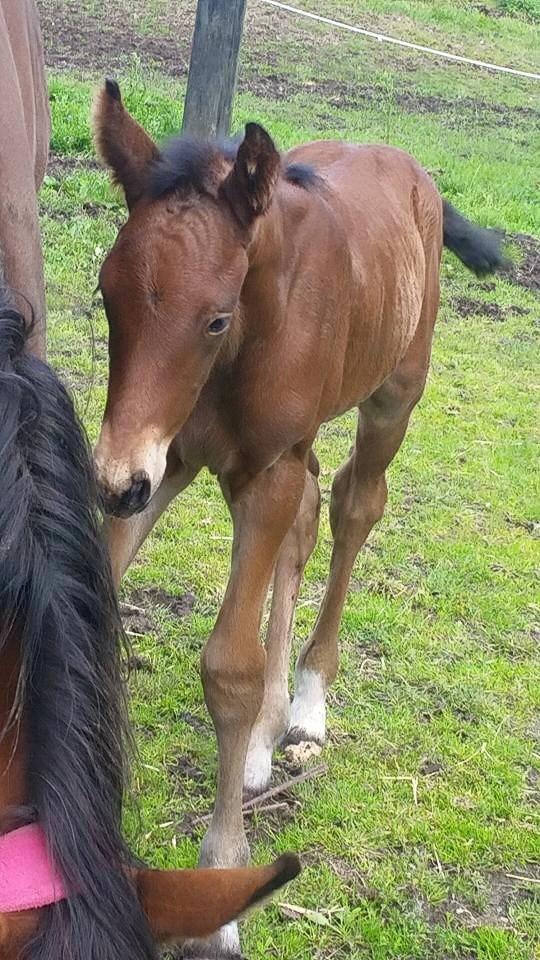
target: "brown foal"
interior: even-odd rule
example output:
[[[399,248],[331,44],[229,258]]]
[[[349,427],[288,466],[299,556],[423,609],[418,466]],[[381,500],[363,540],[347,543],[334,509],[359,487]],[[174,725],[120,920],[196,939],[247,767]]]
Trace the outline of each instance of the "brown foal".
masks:
[[[217,798],[213,819],[202,846],[201,863],[223,866],[246,861],[248,853],[241,812],[243,782],[249,792],[261,791],[270,780],[272,749],[279,739],[322,743],[325,736],[325,694],[338,668],[338,631],[353,562],[374,524],[382,517],[387,496],[385,472],[403,440],[409,417],[424,389],[439,298],[439,271],[443,240],[472,270],[489,273],[501,263],[498,237],[467,222],[441,198],[430,176],[408,154],[390,147],[315,141],[281,156],[262,127],[250,123],[238,149],[178,139],[160,151],[124,108],[117,83],[108,80],[96,102],[95,125],[97,148],[125,195],[130,214],[101,270],[100,283],[109,324],[110,373],[106,411],[94,459],[109,513],[108,540],[117,583],[160,514],[205,465],[217,476],[234,523],[231,573],[223,603],[202,657],[203,692],[215,726],[219,750]],[[316,542],[319,512],[318,465],[311,448],[320,425],[355,406],[359,412],[355,448],[333,482],[330,516],[334,545],[327,589],[314,630],[299,656],[294,700],[290,709],[287,680],[294,611],[304,567]],[[258,638],[262,612],[272,574],[274,587],[265,651]],[[214,943],[216,956],[237,951],[236,933],[230,930]]]

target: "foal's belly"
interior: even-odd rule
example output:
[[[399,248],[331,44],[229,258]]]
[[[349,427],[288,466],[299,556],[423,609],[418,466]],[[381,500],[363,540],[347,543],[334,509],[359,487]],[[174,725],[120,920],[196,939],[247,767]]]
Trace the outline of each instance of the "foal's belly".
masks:
[[[395,268],[386,272],[380,264],[373,267],[371,290],[366,292],[364,282],[360,283],[357,307],[353,307],[344,351],[342,379],[338,396],[331,410],[325,413],[324,419],[330,419],[363,402],[376,390],[399,365],[413,338],[420,319],[425,289],[425,257],[419,234],[412,234],[406,248],[396,255]]]

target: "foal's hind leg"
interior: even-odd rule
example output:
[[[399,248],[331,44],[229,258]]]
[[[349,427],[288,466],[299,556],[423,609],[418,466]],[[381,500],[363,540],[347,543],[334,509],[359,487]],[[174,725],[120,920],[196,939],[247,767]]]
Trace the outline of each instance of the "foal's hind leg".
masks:
[[[334,541],[329,580],[317,621],[311,636],[301,652],[296,671],[296,687],[287,739],[288,743],[311,742],[322,744],[325,738],[326,714],[325,696],[328,688],[335,678],[338,666],[338,630],[354,561],[373,526],[383,515],[387,497],[385,472],[400,446],[405,434],[410,414],[422,392],[427,370],[428,350],[418,350],[419,344],[414,344],[400,366],[360,408],[355,449],[347,462],[337,473],[333,483],[330,510],[330,520]]]
[[[320,508],[320,495],[317,478],[313,473],[319,469],[313,454],[309,464],[314,472],[307,470],[304,493],[296,519],[281,547],[275,569],[272,602],[266,641],[266,654],[265,686],[263,703],[251,735],[244,780],[244,792],[249,795],[257,795],[266,789],[271,779],[272,757],[274,747],[288,731],[290,708],[288,685],[289,661],[296,603],[305,566],[316,543]]]

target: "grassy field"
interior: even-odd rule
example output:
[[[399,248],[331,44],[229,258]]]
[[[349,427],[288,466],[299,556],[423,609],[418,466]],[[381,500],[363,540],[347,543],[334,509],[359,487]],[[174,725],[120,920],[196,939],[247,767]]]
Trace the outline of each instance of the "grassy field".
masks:
[[[442,304],[429,385],[389,479],[388,511],[357,563],[342,626],[342,668],[330,699],[330,741],[325,751],[328,775],[294,789],[278,812],[249,819],[248,830],[257,862],[291,848],[304,854],[305,873],[284,896],[288,903],[314,912],[303,916],[275,904],[244,924],[244,950],[251,960],[414,960],[531,960],[540,958],[540,607],[534,581],[540,514],[535,423],[537,416],[540,240],[538,177],[540,98],[537,83],[434,60],[293,19],[253,0],[249,7],[234,127],[254,118],[266,124],[282,147],[319,136],[390,142],[408,149],[432,172],[445,196],[479,223],[506,228],[515,265],[508,276],[477,282],[451,257],[444,258]],[[51,166],[41,197],[48,291],[50,357],[71,387],[92,439],[96,438],[106,390],[106,323],[94,289],[100,264],[124,216],[123,206],[93,158],[88,119],[92,89],[105,72],[119,76],[131,110],[158,139],[179,129],[195,4],[177,0],[41,0],[50,73],[53,131]],[[204,473],[165,516],[126,578],[123,597],[141,610],[126,619],[133,643],[132,710],[142,757],[134,776],[140,814],[128,816],[128,829],[140,854],[168,867],[194,864],[201,833],[192,821],[212,807],[216,754],[198,676],[198,655],[214,620],[227,578],[231,528],[215,482]],[[414,2],[410,0],[298,0],[299,5],[389,33],[500,63],[539,71],[538,0]],[[330,559],[328,517],[323,513],[320,542],[307,571],[295,627],[299,646],[315,619]],[[355,419],[349,415],[323,429],[318,445],[325,505],[333,472],[347,454]],[[290,773],[282,760],[275,776],[285,779]]]

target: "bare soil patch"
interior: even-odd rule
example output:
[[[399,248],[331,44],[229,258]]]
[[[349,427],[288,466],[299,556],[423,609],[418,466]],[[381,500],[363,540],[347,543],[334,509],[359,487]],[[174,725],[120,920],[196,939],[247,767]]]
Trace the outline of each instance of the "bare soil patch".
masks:
[[[139,634],[143,635],[154,632],[156,628],[156,624],[146,612],[144,609],[136,607],[135,605],[126,604],[121,606],[122,619],[124,628],[128,634]]]
[[[51,151],[49,157],[49,161],[47,171],[48,175],[57,179],[62,179],[71,174],[79,172],[81,170],[103,170],[101,165],[95,158],[84,156],[67,156]]]
[[[176,796],[181,797],[195,793],[200,797],[209,797],[209,789],[206,785],[206,776],[203,770],[195,763],[194,758],[186,754],[180,756],[171,764],[167,767],[167,771],[172,782]]]
[[[300,81],[286,74],[272,73],[267,75],[253,74],[240,79],[240,89],[244,88],[261,97],[277,100],[287,99],[301,93],[312,93],[323,99],[331,106],[356,109],[362,105],[372,105],[377,108],[394,105],[409,113],[440,115],[448,126],[456,126],[465,120],[474,121],[475,126],[493,125],[495,121],[502,122],[511,113],[505,105],[468,97],[451,100],[439,95],[420,93],[398,89],[391,97],[377,85],[355,84],[335,79],[308,80]],[[517,119],[528,121],[540,119],[540,112],[531,107],[519,106],[511,110],[512,123]]]
[[[151,660],[147,657],[145,657],[136,653],[132,653],[128,658],[127,662],[129,671],[134,672],[154,673],[154,669]]]
[[[124,66],[129,58],[137,57],[158,67],[165,74],[178,77],[186,75],[188,70],[192,27],[191,18],[179,14],[174,26],[174,35],[153,37],[139,33],[130,26],[131,20],[110,9],[105,17],[87,12],[81,4],[65,3],[58,0],[43,0],[39,5],[44,40],[46,65],[55,69],[76,69],[84,71],[110,73]]]
[[[509,278],[518,285],[535,292],[540,292],[540,240],[530,235],[519,233],[509,237],[519,248],[521,259],[517,264],[512,264],[508,271]]]
[[[211,730],[211,725],[209,720],[205,720],[198,716],[188,711],[183,711],[178,715],[178,719],[190,726],[194,731],[200,734],[208,735]]]
[[[196,601],[196,597],[193,593],[189,592],[179,595],[174,595],[169,593],[161,588],[152,586],[140,588],[132,592],[130,596],[130,602],[146,610],[147,605],[154,607],[162,607],[175,616],[181,618],[188,616],[193,611]]]
[[[496,322],[504,322],[511,315],[520,316],[529,314],[527,310],[519,305],[502,306],[495,302],[489,302],[477,300],[466,296],[456,296],[451,301],[454,309],[460,316],[465,317],[482,316]]]
[[[313,866],[317,868],[322,864],[326,866],[340,879],[345,883],[351,894],[351,899],[357,901],[361,899],[376,902],[381,899],[379,892],[365,881],[360,870],[344,858],[329,854],[327,850],[317,846],[309,850],[302,855],[302,862],[305,867]]]
[[[431,925],[437,925],[445,923],[449,917],[455,918],[460,924],[469,929],[485,926],[512,929],[512,908],[522,903],[540,903],[539,895],[534,892],[532,884],[527,885],[526,879],[520,880],[515,877],[531,877],[533,882],[539,879],[540,870],[530,865],[525,870],[519,869],[508,871],[492,871],[487,876],[488,893],[486,905],[480,910],[466,900],[451,895],[440,903],[434,905],[423,899],[417,900],[420,912]]]

